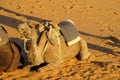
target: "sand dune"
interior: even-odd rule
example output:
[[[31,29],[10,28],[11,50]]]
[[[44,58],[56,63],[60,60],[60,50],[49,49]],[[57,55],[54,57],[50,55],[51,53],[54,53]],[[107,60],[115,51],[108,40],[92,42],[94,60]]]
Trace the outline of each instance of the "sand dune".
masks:
[[[37,21],[46,20],[51,20],[58,23],[63,20],[65,19],[69,19],[73,20],[76,24],[76,28],[80,31],[80,35],[86,40],[88,44],[89,50],[92,54],[88,60],[80,61],[79,61],[75,58],[69,60],[60,65],[61,66],[51,71],[46,72],[42,73],[34,71],[29,72],[22,69],[17,69],[16,71],[10,72],[4,72],[0,73],[0,80],[120,80],[120,43],[116,41],[108,36],[112,35],[116,38],[120,38],[120,0],[63,0],[65,1],[59,0],[1,0],[0,3],[0,25],[2,25],[6,28],[9,33],[11,37],[19,38],[20,34],[17,32],[16,28],[18,24],[25,21],[29,19]]]

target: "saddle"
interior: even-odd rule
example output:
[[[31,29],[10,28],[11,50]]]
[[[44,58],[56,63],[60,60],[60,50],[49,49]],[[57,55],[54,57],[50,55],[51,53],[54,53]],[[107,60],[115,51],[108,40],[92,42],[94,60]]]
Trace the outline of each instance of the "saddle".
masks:
[[[78,31],[75,27],[75,23],[74,25],[73,21],[69,20],[65,20],[61,22],[57,25],[61,28],[60,29],[62,34],[63,35],[68,46],[70,46],[78,42],[78,40],[79,42],[81,38],[79,37],[80,35]]]
[[[59,40],[58,37],[62,34],[65,40],[67,45],[70,46],[78,42],[78,40],[79,42],[81,38],[79,37],[79,33],[77,29],[75,28],[75,24],[70,20],[65,20],[61,22],[58,24],[58,25],[60,29],[57,29],[54,25],[50,26],[49,27],[48,38],[50,42],[54,45],[59,44]]]

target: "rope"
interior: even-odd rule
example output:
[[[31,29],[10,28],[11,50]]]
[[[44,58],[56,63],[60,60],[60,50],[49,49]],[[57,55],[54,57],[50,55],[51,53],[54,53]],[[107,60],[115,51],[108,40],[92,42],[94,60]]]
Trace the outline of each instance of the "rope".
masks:
[[[24,40],[24,50],[27,54],[28,52],[28,51],[26,47],[27,40]]]

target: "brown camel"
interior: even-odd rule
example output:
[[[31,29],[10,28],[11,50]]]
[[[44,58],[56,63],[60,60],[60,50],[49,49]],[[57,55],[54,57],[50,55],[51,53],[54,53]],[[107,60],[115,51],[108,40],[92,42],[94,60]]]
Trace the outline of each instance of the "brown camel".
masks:
[[[3,27],[0,27],[0,72],[5,71],[12,71],[16,69],[17,69],[20,59],[20,55],[19,51],[17,47],[14,43],[11,43],[9,39],[9,35],[8,35]]]
[[[84,59],[88,59],[89,55],[90,57],[90,52],[88,50],[87,44],[85,40],[81,38],[81,40],[73,45],[72,46],[68,46],[66,43],[64,38],[63,35],[60,35],[58,38],[58,42],[60,42],[56,45],[51,44],[51,43],[48,38],[48,31],[46,29],[42,29],[44,28],[44,26],[40,24],[42,23],[31,21],[32,20],[28,21],[19,25],[18,28],[19,33],[20,31],[21,36],[25,43],[25,47],[24,47],[28,55],[29,60],[31,63],[31,64],[35,66],[36,65],[40,65],[42,63],[48,63],[47,65],[40,68],[37,70],[42,72],[46,71],[54,69],[54,68],[59,66],[61,63],[74,57],[77,55],[79,56],[79,59],[84,60]],[[71,24],[73,24],[72,22]]]

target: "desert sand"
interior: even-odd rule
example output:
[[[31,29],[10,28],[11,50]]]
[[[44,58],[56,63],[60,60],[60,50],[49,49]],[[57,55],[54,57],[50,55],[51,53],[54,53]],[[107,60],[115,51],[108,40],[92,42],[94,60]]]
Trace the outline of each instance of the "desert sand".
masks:
[[[89,49],[92,55],[87,60],[79,61],[78,59],[74,58],[67,61],[62,64],[57,68],[53,70],[45,72],[44,73],[35,71],[30,71],[30,72],[23,69],[18,69],[12,72],[4,72],[0,73],[0,80],[120,80],[120,42],[109,37],[112,35],[116,38],[120,38],[120,0],[0,0],[0,25],[3,25],[7,30],[11,37],[17,38],[21,37],[16,28],[18,24],[22,22],[27,21],[28,19],[37,21],[46,20],[51,20],[57,23],[61,21],[66,19],[70,19],[74,21],[76,25],[76,27],[80,32],[81,37],[82,37],[87,41]]]

